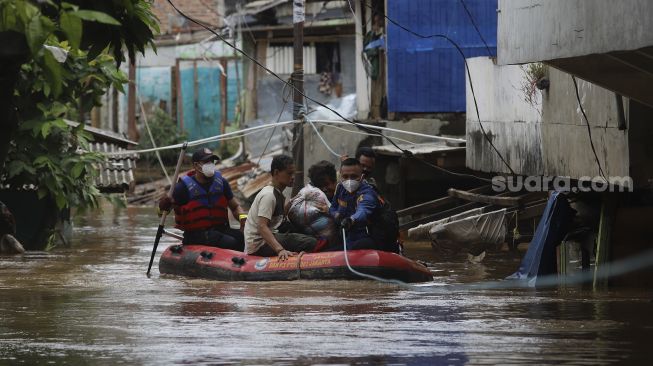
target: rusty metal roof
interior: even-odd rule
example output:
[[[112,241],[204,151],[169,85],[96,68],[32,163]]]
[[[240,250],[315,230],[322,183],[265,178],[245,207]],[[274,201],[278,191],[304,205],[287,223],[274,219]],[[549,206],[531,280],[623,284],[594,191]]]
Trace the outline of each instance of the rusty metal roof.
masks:
[[[249,198],[253,196],[259,192],[263,188],[268,185],[271,181],[271,176],[269,173],[265,172],[246,182],[241,189],[239,186],[241,192],[245,198]]]

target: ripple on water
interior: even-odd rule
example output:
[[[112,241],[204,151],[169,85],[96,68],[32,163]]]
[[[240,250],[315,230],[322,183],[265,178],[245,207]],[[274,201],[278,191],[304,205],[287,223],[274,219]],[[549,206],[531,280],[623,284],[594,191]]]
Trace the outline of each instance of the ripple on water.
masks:
[[[78,218],[72,247],[28,254],[18,257],[0,257],[0,363],[42,364],[50,361],[73,364],[95,363],[106,364],[211,364],[239,362],[258,364],[499,364],[604,364],[625,361],[636,364],[649,351],[647,341],[653,332],[648,293],[598,295],[582,290],[495,290],[453,289],[450,285],[503,278],[516,268],[516,258],[490,256],[480,265],[440,262],[425,244],[408,244],[409,253],[429,262],[437,279],[427,287],[405,288],[366,281],[237,282],[233,283],[159,275],[155,268],[152,278],[144,276],[158,219],[150,209],[129,208],[120,212],[108,208],[105,213]],[[159,249],[176,242],[165,237]]]

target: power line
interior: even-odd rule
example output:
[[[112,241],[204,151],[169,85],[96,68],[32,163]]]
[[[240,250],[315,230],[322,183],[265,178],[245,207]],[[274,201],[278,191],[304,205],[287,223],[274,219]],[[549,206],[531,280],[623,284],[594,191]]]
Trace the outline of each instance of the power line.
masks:
[[[237,47],[222,36],[201,22],[190,17],[177,8],[171,0],[166,1],[183,17],[194,23],[203,27],[215,35],[226,44],[237,51],[273,76],[277,79],[290,87],[306,99],[327,109],[343,120],[348,122],[364,130],[378,135],[385,139],[400,151],[407,157],[411,157],[424,163],[429,166],[434,167],[434,165],[421,158],[415,156],[408,150],[403,149],[391,139],[382,133],[366,127],[345,117],[339,112],[316,100],[308,96],[302,91],[298,90],[295,86],[285,80],[244,51]],[[456,46],[463,57],[464,55],[456,43],[445,36],[440,36],[446,38]],[[481,127],[482,131],[492,146],[494,146],[489,138],[486,134],[482,126]],[[499,152],[495,149],[507,166],[507,164]],[[485,181],[486,179],[474,176],[477,179]],[[442,171],[449,172],[445,169],[437,167]],[[508,164],[508,167],[514,175],[514,173]],[[477,108],[477,116],[478,114],[478,106]],[[476,100],[474,95],[475,105]],[[474,93],[472,87],[472,93]],[[471,74],[470,81],[471,83]]]
[[[340,127],[333,125],[325,124],[325,126],[332,128],[341,130],[350,133],[359,134],[369,136],[378,136],[378,134],[372,134],[370,133],[347,129],[342,127]],[[399,141],[413,145],[417,145],[417,143],[412,141],[401,138],[394,136],[392,136],[393,139]]]
[[[264,125],[252,127],[205,138],[187,142],[187,146],[190,147],[196,146],[216,141],[222,141],[230,139],[234,139],[260,132],[267,129],[276,127],[268,123],[268,125]],[[138,150],[126,150],[104,153],[110,156],[136,154],[181,148],[186,143],[181,143],[154,148]],[[280,126],[297,123],[297,121],[286,121],[276,124],[276,126]]]
[[[575,76],[571,75],[572,79],[574,85],[576,97],[582,114],[585,120],[588,132],[589,139],[590,141],[590,145],[594,155],[596,163],[597,163],[600,175],[602,176],[604,180],[608,183],[608,180],[605,175],[600,162],[596,151],[593,142],[591,131],[591,127],[584,109],[580,98],[579,91],[577,83]]]
[[[265,154],[270,143],[272,138],[276,132],[276,128],[284,111],[286,106],[289,99],[289,95],[287,98],[285,94],[286,86],[285,84],[282,90],[282,96],[283,104],[278,115],[277,119],[275,123],[275,126],[271,133],[263,150],[259,157],[259,158],[256,164],[257,166],[261,166],[260,165],[261,160]]]
[[[460,0],[460,1],[470,20],[480,38],[484,44],[487,50],[488,54],[488,56],[492,57],[493,56],[489,46],[488,45],[475,21],[475,20],[467,6],[464,0]]]
[[[329,146],[325,140],[312,121],[308,119],[306,119],[315,132],[322,143],[327,149],[332,154],[336,157],[339,157],[343,155],[336,152]]]

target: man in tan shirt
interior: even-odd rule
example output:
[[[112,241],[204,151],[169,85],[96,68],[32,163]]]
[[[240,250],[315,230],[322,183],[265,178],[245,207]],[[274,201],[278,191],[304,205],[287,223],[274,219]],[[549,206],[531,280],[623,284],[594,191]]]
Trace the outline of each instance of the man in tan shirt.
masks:
[[[267,257],[278,256],[280,260],[285,260],[301,251],[312,251],[317,243],[317,239],[311,236],[295,233],[279,233],[277,230],[283,219],[286,209],[286,200],[282,193],[283,189],[293,186],[295,170],[294,162],[291,157],[284,155],[278,155],[273,158],[271,165],[272,184],[264,187],[256,196],[250,208],[244,230],[245,238],[245,250],[247,254]]]

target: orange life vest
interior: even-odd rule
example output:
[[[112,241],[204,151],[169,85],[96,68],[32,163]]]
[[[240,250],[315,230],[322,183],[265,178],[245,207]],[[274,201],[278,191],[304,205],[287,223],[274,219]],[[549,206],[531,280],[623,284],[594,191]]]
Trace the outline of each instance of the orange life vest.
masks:
[[[176,228],[185,231],[204,230],[219,226],[228,225],[228,201],[224,194],[223,180],[221,175],[217,171],[207,192],[192,176],[193,172],[181,178],[189,193],[189,202],[180,206],[174,206]]]

